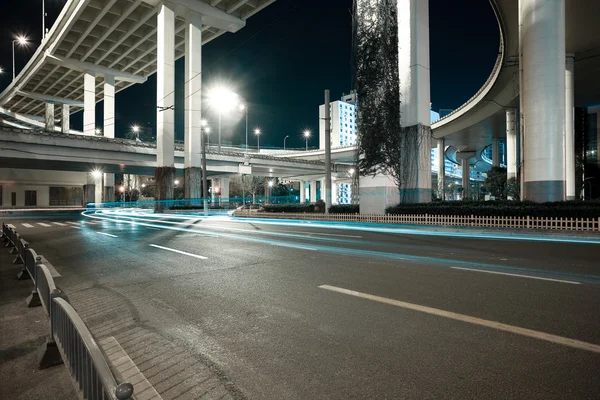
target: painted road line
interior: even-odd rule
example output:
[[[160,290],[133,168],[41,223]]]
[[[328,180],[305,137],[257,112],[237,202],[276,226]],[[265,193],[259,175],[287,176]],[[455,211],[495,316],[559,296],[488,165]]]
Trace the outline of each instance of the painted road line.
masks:
[[[30,224],[26,223],[23,223],[21,224],[27,228],[33,228],[34,226]]]
[[[59,222],[53,222],[53,224],[60,226],[68,226],[67,224]]]
[[[134,382],[134,393],[136,393],[136,398],[140,399],[140,393],[144,399],[162,400],[162,398],[133,361],[121,346],[115,338],[111,336],[99,341],[100,346],[104,349],[105,353],[113,367],[118,371],[121,376],[127,375],[127,382]],[[106,351],[110,348],[110,352]]]
[[[177,253],[193,257],[201,259],[209,259],[206,257],[202,256],[186,252],[170,248],[157,245],[153,244],[150,244],[149,246]]]
[[[40,225],[44,227],[52,227],[52,225],[44,223],[38,223],[36,224]]]
[[[577,340],[546,333],[529,329],[478,318],[434,308],[396,300],[328,285],[322,285],[318,288],[374,301],[428,314],[494,329],[537,339],[561,345],[596,353],[600,353],[600,345]]]
[[[524,275],[518,274],[508,273],[493,271],[479,269],[475,269],[458,267],[451,267],[451,269],[462,270],[467,271],[480,272],[492,274],[505,275],[509,276],[525,278],[557,282],[571,284],[580,285],[581,283],[576,281],[572,281],[540,277],[528,275]]]
[[[73,225],[78,226],[81,224],[78,222],[68,221],[67,223]]]
[[[119,236],[117,236],[112,234],[101,232],[98,231],[97,233],[103,235],[113,237],[115,238]]]

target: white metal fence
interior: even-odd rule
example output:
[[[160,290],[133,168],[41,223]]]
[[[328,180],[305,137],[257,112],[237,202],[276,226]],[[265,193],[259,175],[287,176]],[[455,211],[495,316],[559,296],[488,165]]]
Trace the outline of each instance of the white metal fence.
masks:
[[[521,217],[489,216],[463,215],[441,215],[419,214],[397,215],[361,214],[329,214],[307,213],[261,213],[242,211],[236,211],[235,216],[241,217],[284,219],[319,220],[325,221],[381,223],[450,226],[485,227],[498,228],[535,229],[581,231],[600,231],[600,218],[585,218],[581,219],[573,218]]]

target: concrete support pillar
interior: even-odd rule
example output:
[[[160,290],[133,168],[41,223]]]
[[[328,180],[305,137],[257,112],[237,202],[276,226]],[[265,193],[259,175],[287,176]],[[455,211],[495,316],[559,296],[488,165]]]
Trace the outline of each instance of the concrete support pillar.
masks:
[[[99,176],[95,177],[94,180],[94,202],[98,204],[103,202],[103,174],[99,174]]]
[[[115,77],[106,74],[104,85],[104,116],[103,131],[104,137],[111,138],[115,138]]]
[[[83,131],[84,135],[94,136],[96,127],[95,124],[95,73],[87,71],[84,75],[84,101],[83,124]]]
[[[400,199],[400,193],[397,186],[391,177],[387,175],[379,174],[375,176],[359,176],[359,192],[360,214],[385,214],[385,209],[391,206],[399,205]]]
[[[64,133],[69,133],[70,129],[70,106],[67,104],[63,104],[62,106],[61,121],[61,132]]]
[[[300,180],[300,185],[299,189],[300,193],[300,203],[305,203],[306,201],[306,182],[302,180],[301,182]]]
[[[54,104],[53,103],[47,102],[45,105],[45,130],[50,132],[54,132],[55,126]]]
[[[445,178],[445,140],[442,138],[437,140],[437,155],[438,153],[437,166],[438,172],[437,176],[438,184],[438,198],[443,201],[445,198],[445,186],[444,182]]]
[[[115,200],[115,178],[114,174],[110,173],[104,173],[104,201],[107,202],[114,202]]]
[[[315,203],[317,200],[317,182],[316,180],[312,180],[311,182],[310,180],[310,201],[311,203]]]
[[[506,149],[507,171],[507,179],[517,178],[517,144],[516,121],[516,109],[506,109]]]
[[[186,18],[185,66],[184,97],[185,101],[184,122],[185,132],[184,147],[185,170],[184,168],[185,197],[189,199],[198,199],[202,197],[201,143],[202,97],[201,85],[202,81],[202,67],[201,63],[202,53],[202,21],[201,16],[195,13],[189,13]],[[222,197],[226,186],[228,191],[229,178],[226,185],[222,184]]]
[[[429,2],[420,0],[398,0],[397,4],[398,10],[399,66],[400,92],[402,96],[401,106],[403,145],[403,151],[408,157],[411,162],[406,164],[405,178],[401,184],[401,202],[431,202],[431,154],[432,140],[430,124],[430,69],[429,46]]]
[[[575,187],[575,148],[574,143],[575,139],[574,126],[574,73],[575,59],[573,54],[568,54],[566,58],[565,79],[565,171],[566,193],[566,200],[575,200],[576,196]]]
[[[500,140],[496,138],[492,139],[492,167],[500,167]]]
[[[226,209],[229,209],[229,199],[230,195],[229,193],[230,179],[229,177],[219,178],[220,184],[220,192],[221,206]]]
[[[461,160],[462,172],[462,178],[463,196],[463,200],[469,199],[470,189],[471,189],[470,180],[470,166],[469,159],[463,159]]]
[[[167,108],[175,105],[175,87],[174,83],[175,71],[175,33],[174,29],[175,23],[175,15],[173,6],[164,2],[160,7],[157,17],[157,120],[157,167],[155,172],[156,192],[157,200],[169,200],[173,198],[173,184],[175,175],[174,160],[174,111]],[[162,211],[159,207],[156,211]]]
[[[523,137],[523,199],[540,202],[565,200],[564,141],[565,119],[565,0],[519,0],[521,88],[520,92],[523,118],[521,130]]]

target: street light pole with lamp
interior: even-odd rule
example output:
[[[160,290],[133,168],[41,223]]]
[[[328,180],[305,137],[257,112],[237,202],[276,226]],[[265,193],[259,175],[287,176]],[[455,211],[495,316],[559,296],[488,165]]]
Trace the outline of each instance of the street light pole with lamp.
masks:
[[[20,47],[21,46],[26,46],[28,43],[28,38],[27,38],[23,36],[17,36],[17,38],[16,39],[12,41],[12,46],[13,66],[13,82],[16,76],[15,57],[15,43],[18,43]]]
[[[284,139],[284,144],[283,149],[286,150],[286,140],[289,136],[288,134]]]
[[[212,104],[217,108],[218,114],[218,151],[221,152],[221,120],[222,114],[229,111],[237,105],[239,100],[237,95],[228,89],[222,86],[217,86],[209,92],[209,97]]]
[[[306,151],[308,151],[308,141],[311,135],[311,134],[310,130],[305,130],[303,134],[305,138],[306,142]]]
[[[268,182],[268,194],[267,201],[268,199],[268,204],[271,204],[272,189],[274,185],[273,179]]]
[[[257,137],[257,147],[259,154],[260,152],[260,138],[261,130],[257,128],[254,131],[254,133]]]

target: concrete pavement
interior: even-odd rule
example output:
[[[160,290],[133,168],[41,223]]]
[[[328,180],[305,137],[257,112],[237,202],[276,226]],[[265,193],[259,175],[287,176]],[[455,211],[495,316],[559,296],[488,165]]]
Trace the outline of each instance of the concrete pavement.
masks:
[[[599,244],[562,241],[515,240],[444,235],[429,235],[323,227],[210,218],[119,213],[94,219],[77,216],[70,220],[14,220],[20,233],[53,263],[62,276],[62,286],[97,338],[115,338],[153,388],[164,398],[194,398],[305,399],[358,399],[371,398],[416,399],[513,398],[534,399],[597,398],[600,390],[596,377],[600,362],[600,354],[593,349],[600,344]],[[398,306],[395,301],[534,331],[533,337]],[[393,301],[388,303],[324,289],[323,284]],[[569,345],[569,338],[590,346],[587,350]],[[544,339],[544,334],[564,339],[563,343]]]

